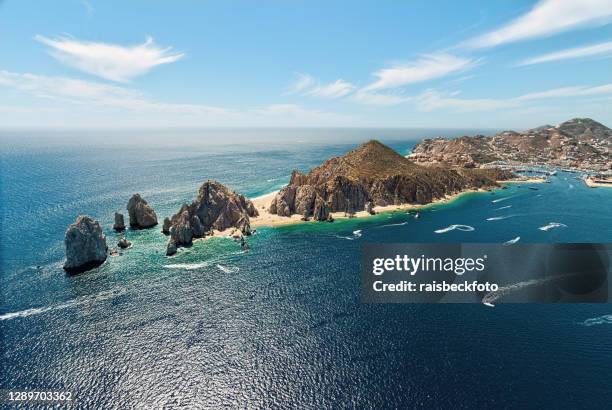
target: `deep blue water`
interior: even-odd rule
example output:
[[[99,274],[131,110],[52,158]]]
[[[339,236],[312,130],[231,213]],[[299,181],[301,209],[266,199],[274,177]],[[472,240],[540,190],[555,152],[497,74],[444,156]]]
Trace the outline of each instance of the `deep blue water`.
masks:
[[[604,408],[612,398],[612,309],[607,305],[498,305],[494,310],[480,305],[363,305],[359,303],[359,247],[367,242],[504,242],[520,235],[522,242],[612,242],[612,189],[589,189],[572,174],[561,172],[536,191],[517,185],[490,193],[467,194],[452,203],[428,208],[418,221],[401,212],[327,224],[305,224],[276,228],[261,228],[249,241],[251,251],[243,254],[236,243],[223,237],[201,241],[170,259],[164,256],[166,238],[156,229],[126,233],[134,246],[90,273],[67,277],[62,270],[64,230],[81,212],[95,217],[104,225],[110,247],[117,239],[111,228],[114,211],[124,209],[130,194],[140,192],[164,219],[194,197],[199,184],[210,177],[252,197],[272,191],[286,183],[293,167],[305,171],[333,155],[339,155],[374,136],[405,154],[419,137],[439,135],[437,131],[386,130],[344,131],[342,142],[301,139],[280,143],[246,138],[239,144],[221,144],[228,139],[220,131],[213,144],[194,140],[172,144],[133,144],[110,138],[53,141],[3,136],[1,169],[1,274],[0,341],[2,349],[0,388],[36,388],[72,390],[82,408],[174,407],[385,407],[450,408],[495,407]],[[433,232],[453,224],[471,225],[475,231]],[[537,229],[554,221],[568,226],[544,232]],[[507,219],[486,221],[498,215]]]

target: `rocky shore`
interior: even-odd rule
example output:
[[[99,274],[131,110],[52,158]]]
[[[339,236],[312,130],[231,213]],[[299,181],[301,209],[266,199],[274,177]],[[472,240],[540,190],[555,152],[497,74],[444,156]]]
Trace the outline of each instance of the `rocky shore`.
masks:
[[[247,199],[242,195],[230,190],[218,182],[209,180],[200,186],[196,199],[189,205],[185,203],[176,214],[164,221],[163,232],[171,236],[167,246],[166,254],[171,255],[176,253],[178,247],[191,245],[193,239],[213,235],[215,231],[224,231],[230,228],[235,228],[242,235],[251,235],[250,217],[258,217],[258,212],[251,201]]]
[[[361,211],[368,212],[376,207],[396,206],[410,204],[427,204],[467,190],[486,189],[500,186],[497,181],[512,178],[513,173],[496,169],[458,169],[447,167],[424,167],[416,164],[378,141],[373,140],[340,157],[333,158],[306,174],[293,170],[289,184],[280,190],[272,200],[267,211],[271,214],[289,218],[294,214],[320,221],[330,220],[330,213],[341,212],[348,215]]]

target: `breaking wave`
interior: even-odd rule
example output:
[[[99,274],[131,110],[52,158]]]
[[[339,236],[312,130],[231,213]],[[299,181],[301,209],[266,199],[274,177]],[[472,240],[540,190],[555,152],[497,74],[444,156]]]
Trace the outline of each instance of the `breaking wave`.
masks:
[[[567,225],[560,223],[556,222],[552,222],[544,226],[538,228],[538,229],[544,231],[548,231],[557,228],[566,228],[567,226]]]
[[[507,245],[505,246],[511,245],[517,243],[520,239],[522,237],[518,236],[508,241],[503,243],[503,245]]]
[[[458,230],[468,232],[473,231],[476,229],[474,227],[466,225],[450,225],[448,227],[436,230],[433,232],[440,234],[440,233],[444,233],[455,230]]]
[[[12,312],[0,315],[0,321],[26,317],[64,309],[76,307],[114,298],[126,292],[123,288],[119,290],[115,290],[103,292],[93,295],[80,296],[72,300],[57,304],[38,308],[32,308],[16,312]]]
[[[612,324],[612,314],[607,314],[609,315],[605,315],[593,318],[586,319],[586,320],[580,323],[581,325],[586,326],[591,326],[605,324]]]

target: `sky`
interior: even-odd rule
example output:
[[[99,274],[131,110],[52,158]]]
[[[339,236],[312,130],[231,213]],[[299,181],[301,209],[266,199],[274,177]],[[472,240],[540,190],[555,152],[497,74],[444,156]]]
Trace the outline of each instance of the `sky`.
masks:
[[[22,127],[63,128],[220,127],[339,127],[448,128],[467,127],[523,129],[544,124],[554,124],[576,117],[590,117],[612,127],[612,0],[415,1],[300,1],[296,0],[258,1],[128,1],[58,0],[51,2],[23,0],[0,0],[0,128]]]

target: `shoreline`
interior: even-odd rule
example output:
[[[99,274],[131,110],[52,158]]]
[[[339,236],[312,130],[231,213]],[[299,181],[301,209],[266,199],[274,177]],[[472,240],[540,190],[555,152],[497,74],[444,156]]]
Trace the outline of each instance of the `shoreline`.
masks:
[[[589,177],[585,177],[587,178],[583,178],[584,183],[589,187],[592,188],[604,187],[605,188],[612,188],[612,179],[608,178],[597,178],[597,179]]]
[[[260,214],[258,217],[250,218],[252,228],[265,227],[275,227],[300,223],[320,223],[316,221],[303,221],[301,215],[294,214],[289,217],[274,215],[267,212],[274,196],[279,192],[279,190],[250,199]],[[427,204],[405,204],[381,206],[375,206],[374,210],[377,214],[401,211],[416,211],[437,205],[450,203],[464,195],[471,193],[484,192],[489,192],[491,189],[469,189],[451,195],[447,195],[443,198],[439,198]],[[367,211],[363,210],[355,213],[352,218],[346,217],[344,212],[333,212],[329,214],[336,220],[340,220],[358,218],[365,218],[375,216],[370,214]],[[509,180],[497,181],[500,185],[510,183],[543,183],[546,178],[536,177],[527,177]],[[494,186],[492,189],[501,189]],[[226,233],[225,231],[219,234]]]

